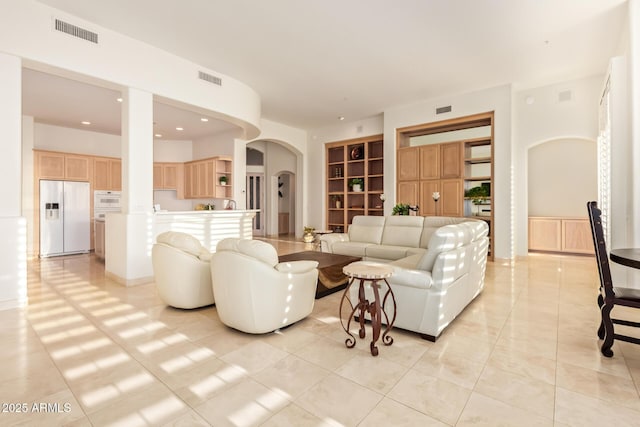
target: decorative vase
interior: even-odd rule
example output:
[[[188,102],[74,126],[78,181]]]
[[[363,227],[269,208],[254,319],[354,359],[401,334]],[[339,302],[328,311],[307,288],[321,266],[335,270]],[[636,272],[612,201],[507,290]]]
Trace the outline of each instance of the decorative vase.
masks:
[[[341,207],[341,200],[336,200],[336,201],[335,205],[337,209],[340,209]]]
[[[361,186],[360,184],[354,184],[352,187],[353,192],[360,192],[362,191]]]
[[[305,233],[303,236],[303,242],[307,243],[311,243],[314,241],[314,237],[315,237],[313,233]]]

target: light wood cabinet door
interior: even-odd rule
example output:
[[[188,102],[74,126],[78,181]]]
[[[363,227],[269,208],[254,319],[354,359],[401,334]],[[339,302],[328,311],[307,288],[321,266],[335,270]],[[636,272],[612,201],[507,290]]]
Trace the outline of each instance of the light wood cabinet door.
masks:
[[[42,179],[65,179],[65,158],[64,154],[59,153],[39,152],[36,155],[36,159],[37,175]]]
[[[398,183],[398,190],[397,199],[398,203],[403,203],[411,205],[418,205],[419,201],[419,181],[405,181]]]
[[[529,249],[533,250],[552,251],[562,251],[561,227],[561,223],[560,219],[554,218],[529,218]]]
[[[427,180],[420,182],[420,200],[419,205],[420,207],[419,214],[423,216],[435,216],[439,214],[436,211],[436,203],[433,199],[433,192],[440,192],[440,180]],[[438,205],[440,202],[438,200]]]
[[[398,156],[397,163],[397,175],[399,181],[407,181],[418,180],[420,175],[419,170],[420,168],[418,147],[413,147],[409,148],[403,148],[398,150],[397,155]]]
[[[65,179],[69,180],[86,181],[90,181],[90,158],[86,156],[65,155],[64,157]]]
[[[162,188],[167,189],[177,189],[177,174],[178,166],[173,164],[162,164]],[[155,180],[155,174],[154,177]]]
[[[591,254],[595,253],[590,225],[588,219],[562,219],[562,250],[565,252]]]
[[[440,178],[458,178],[462,177],[462,154],[461,143],[457,142],[452,143],[440,144],[441,150],[441,165]]]
[[[110,181],[109,172],[110,174],[109,160],[104,158],[94,158],[93,171],[93,184],[94,190],[110,190]]]
[[[153,168],[153,189],[155,190],[162,189],[164,188],[163,181],[163,165],[160,163],[154,163]]]
[[[440,176],[440,145],[428,145],[419,147],[420,165],[419,163],[420,179],[425,180],[438,179]]]
[[[441,199],[437,202],[438,206],[438,216],[447,216],[458,217],[463,216],[463,181],[460,179],[444,179],[440,181],[440,191]]]
[[[188,199],[189,198],[193,198],[193,163],[185,163],[184,168],[184,197]]]
[[[117,191],[121,191],[122,187],[122,166],[121,160],[117,159],[112,159],[109,161],[110,173],[110,180],[111,178],[110,190]]]

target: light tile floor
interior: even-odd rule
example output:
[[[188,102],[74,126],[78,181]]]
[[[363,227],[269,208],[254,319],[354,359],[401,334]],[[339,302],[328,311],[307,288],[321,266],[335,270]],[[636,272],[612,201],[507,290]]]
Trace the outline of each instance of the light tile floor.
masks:
[[[317,300],[312,316],[279,332],[256,337],[231,330],[220,323],[215,307],[186,311],[166,307],[158,298],[153,284],[125,288],[105,278],[103,264],[90,255],[31,261],[28,266],[28,307],[0,312],[0,365],[1,425],[140,426],[154,425],[277,426],[498,426],[567,426],[640,425],[640,346],[616,342],[613,359],[602,358],[595,332],[598,324],[596,264],[593,258],[534,255],[513,264],[488,263],[485,291],[460,315],[435,344],[421,339],[415,334],[395,329],[393,346],[381,346],[378,358],[369,355],[367,342],[359,341],[355,349],[344,348],[345,335],[338,320],[339,293]],[[303,243],[268,239],[283,254],[311,248]]]

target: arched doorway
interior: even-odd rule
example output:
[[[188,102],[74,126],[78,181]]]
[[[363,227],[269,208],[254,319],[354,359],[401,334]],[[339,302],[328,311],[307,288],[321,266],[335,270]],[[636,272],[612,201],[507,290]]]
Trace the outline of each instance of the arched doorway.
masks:
[[[300,212],[302,208],[300,190],[302,186],[300,180],[301,176],[298,172],[302,162],[301,154],[284,142],[267,140],[250,141],[246,146],[247,154],[246,168],[247,182],[247,209],[260,209],[260,214],[256,216],[254,235],[259,236],[278,236],[282,234],[296,234],[301,218]]]

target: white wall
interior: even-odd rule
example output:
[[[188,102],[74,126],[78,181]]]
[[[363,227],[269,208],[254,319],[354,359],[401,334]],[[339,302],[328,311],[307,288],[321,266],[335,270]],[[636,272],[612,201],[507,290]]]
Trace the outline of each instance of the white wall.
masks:
[[[39,123],[35,123],[34,128],[34,148],[42,150],[47,150],[101,156],[114,157],[121,158],[121,139],[120,135],[114,135],[51,125]]]
[[[193,160],[193,143],[189,140],[168,140],[154,139],[154,162],[185,162]]]
[[[586,202],[590,200],[597,200],[597,151],[595,141],[572,139],[559,139],[536,145],[529,150],[528,163],[528,216],[568,217],[586,217]]]
[[[229,132],[218,133],[193,140],[193,160],[205,159],[206,158],[218,156],[225,156],[234,157],[234,142],[238,135],[238,131],[227,131]]]
[[[598,125],[598,106],[603,79],[602,75],[541,87],[522,90],[514,93],[513,147],[514,153],[514,182],[515,230],[516,254],[524,257],[528,252],[528,215],[529,211],[527,194],[528,184],[528,173],[527,169],[529,150],[532,146],[548,141],[568,138],[593,141],[597,139]],[[569,101],[559,102],[559,94],[570,90],[573,98]],[[584,212],[581,216],[586,217],[586,200],[584,200]]]

